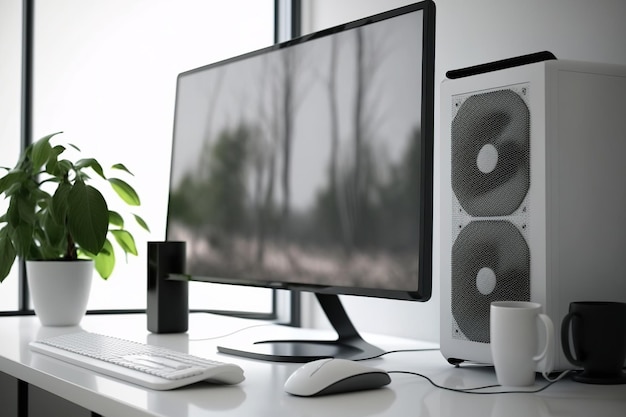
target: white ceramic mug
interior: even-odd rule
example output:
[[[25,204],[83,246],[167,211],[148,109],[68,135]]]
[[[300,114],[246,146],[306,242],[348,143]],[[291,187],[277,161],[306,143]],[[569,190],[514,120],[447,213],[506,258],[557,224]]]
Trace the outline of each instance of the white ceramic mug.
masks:
[[[554,352],[554,328],[552,320],[546,315],[542,313],[542,307],[539,303],[518,301],[500,301],[490,303],[490,346],[498,383],[504,386],[513,386],[517,387],[534,385],[535,379],[535,373],[538,369],[543,372],[550,372],[552,368]],[[545,331],[545,343],[540,347],[540,331]]]

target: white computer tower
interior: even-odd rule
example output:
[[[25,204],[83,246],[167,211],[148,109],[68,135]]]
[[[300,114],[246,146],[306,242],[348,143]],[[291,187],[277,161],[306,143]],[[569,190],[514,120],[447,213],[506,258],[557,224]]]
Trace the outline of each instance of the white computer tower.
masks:
[[[441,249],[441,352],[450,362],[470,361],[492,364],[489,341],[489,304],[497,300],[529,300],[541,303],[555,324],[555,370],[572,368],[563,355],[560,340],[560,326],[571,301],[594,300],[626,301],[626,67],[557,60],[549,60],[444,81],[441,86]]]

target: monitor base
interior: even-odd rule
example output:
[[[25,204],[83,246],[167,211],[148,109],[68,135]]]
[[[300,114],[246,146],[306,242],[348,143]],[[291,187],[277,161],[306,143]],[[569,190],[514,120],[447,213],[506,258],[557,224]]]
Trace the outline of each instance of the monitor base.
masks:
[[[218,346],[218,352],[256,359],[279,362],[306,362],[329,357],[355,360],[370,359],[382,355],[385,351],[365,341],[358,333],[351,322],[338,296],[334,294],[316,294],[318,301],[333,327],[339,336],[337,340],[272,340],[255,342],[244,346],[232,347]]]
[[[295,340],[288,340],[262,341],[243,346],[234,347],[218,346],[218,352],[249,358],[278,362],[307,362],[319,359],[328,358],[340,358],[354,360],[370,359],[379,356],[385,352],[377,347],[372,345],[361,339],[360,343],[349,344],[345,342],[333,341]]]

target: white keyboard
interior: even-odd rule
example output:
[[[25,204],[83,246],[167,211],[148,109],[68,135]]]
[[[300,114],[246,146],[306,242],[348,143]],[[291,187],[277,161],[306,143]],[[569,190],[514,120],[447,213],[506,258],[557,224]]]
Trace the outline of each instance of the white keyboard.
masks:
[[[243,370],[237,365],[214,361],[164,348],[88,332],[79,332],[31,342],[30,346],[31,350],[110,376],[156,390],[169,390],[204,380],[210,382],[220,384],[236,384],[244,380]]]

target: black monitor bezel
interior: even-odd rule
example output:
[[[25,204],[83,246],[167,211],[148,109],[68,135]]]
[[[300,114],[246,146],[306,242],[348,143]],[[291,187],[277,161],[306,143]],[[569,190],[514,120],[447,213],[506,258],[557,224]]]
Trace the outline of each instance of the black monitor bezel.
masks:
[[[418,287],[411,291],[376,288],[369,288],[316,285],[300,283],[277,281],[235,279],[176,274],[171,274],[170,279],[196,281],[247,286],[312,292],[322,294],[353,295],[392,299],[419,301],[426,301],[430,299],[432,291],[432,250],[433,216],[434,104],[435,35],[435,3],[429,0],[419,2],[302,36],[264,48],[233,57],[180,73],[177,78],[177,87],[181,78],[194,73],[248,58],[301,44],[306,42],[416,11],[423,10],[422,55],[422,79],[421,116],[422,148],[420,200],[422,206],[420,212],[420,226],[419,246]],[[174,125],[174,133],[176,129],[176,110],[175,108]],[[174,143],[172,143],[172,164],[174,157]],[[168,205],[167,223],[169,223],[169,203]],[[178,103],[178,87],[175,101]]]

